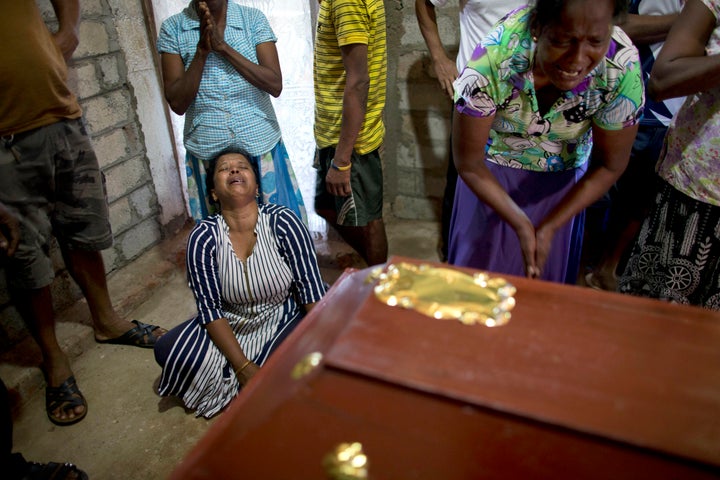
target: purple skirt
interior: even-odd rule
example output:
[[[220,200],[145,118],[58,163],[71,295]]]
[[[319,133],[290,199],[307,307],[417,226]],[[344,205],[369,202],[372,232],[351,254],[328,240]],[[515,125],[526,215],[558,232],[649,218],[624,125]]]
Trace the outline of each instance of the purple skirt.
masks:
[[[448,261],[453,265],[473,268],[503,274],[525,276],[525,266],[518,238],[513,228],[498,216],[494,210],[479,200],[462,179],[458,177],[450,230]],[[566,195],[586,172],[587,164],[579,168],[557,172],[539,172],[507,167],[486,161],[486,166],[515,202],[526,214],[534,225],[538,225]],[[581,253],[584,218],[584,211],[556,232],[546,264],[542,269],[541,280],[575,284],[577,277]]]

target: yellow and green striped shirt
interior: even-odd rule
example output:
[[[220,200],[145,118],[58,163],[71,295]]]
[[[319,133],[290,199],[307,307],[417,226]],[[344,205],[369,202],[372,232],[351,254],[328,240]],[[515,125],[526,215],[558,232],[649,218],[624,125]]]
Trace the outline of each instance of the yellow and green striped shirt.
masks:
[[[336,146],[339,140],[342,119],[343,95],[346,78],[340,47],[353,44],[366,44],[368,48],[368,71],[370,81],[365,119],[354,147],[355,152],[362,155],[371,152],[379,147],[383,141],[385,130],[382,117],[385,102],[387,66],[386,53],[386,26],[384,5],[383,0],[321,0],[315,43],[314,70],[315,96],[315,122],[314,129],[316,141],[319,148]]]

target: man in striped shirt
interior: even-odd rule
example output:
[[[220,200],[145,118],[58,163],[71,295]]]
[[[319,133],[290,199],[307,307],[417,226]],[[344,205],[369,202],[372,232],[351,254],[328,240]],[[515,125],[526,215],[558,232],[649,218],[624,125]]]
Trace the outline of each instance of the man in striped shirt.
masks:
[[[385,132],[382,116],[385,102],[387,65],[386,52],[386,30],[383,0],[321,0],[315,43],[314,70],[315,98],[315,120],[314,131],[317,145],[316,164],[318,178],[315,205],[316,212],[329,222],[369,265],[384,263],[387,259],[387,240],[382,216],[383,198],[383,181],[381,160],[379,153]]]

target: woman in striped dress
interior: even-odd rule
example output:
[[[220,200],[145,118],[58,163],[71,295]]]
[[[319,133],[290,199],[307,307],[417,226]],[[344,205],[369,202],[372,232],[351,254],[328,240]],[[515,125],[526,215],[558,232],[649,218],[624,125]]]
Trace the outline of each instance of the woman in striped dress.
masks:
[[[189,284],[196,298],[198,315],[168,332],[155,347],[156,359],[163,369],[159,387],[160,395],[181,397],[188,408],[195,410],[198,416],[210,417],[223,409],[266,360],[270,354],[324,294],[326,287],[321,277],[313,244],[307,228],[289,208],[272,204],[257,204],[258,187],[256,172],[246,156],[238,153],[225,153],[209,165],[208,188],[212,199],[220,205],[220,213],[198,223],[190,235],[186,254]]]

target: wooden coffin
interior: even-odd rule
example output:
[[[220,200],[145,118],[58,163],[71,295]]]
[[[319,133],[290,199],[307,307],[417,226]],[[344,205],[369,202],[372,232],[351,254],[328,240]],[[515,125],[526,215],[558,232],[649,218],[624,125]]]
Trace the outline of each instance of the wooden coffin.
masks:
[[[661,479],[717,478],[720,474],[720,314],[703,309],[517,277],[504,277],[517,288],[510,322],[494,328],[432,318],[410,310],[386,305],[376,298],[366,270],[345,272],[321,302],[232,403],[174,472],[172,479],[312,479],[339,478],[328,465],[338,444],[360,442],[368,479],[468,479],[485,478]],[[313,351],[323,354],[318,366],[301,377],[298,369]],[[396,257],[391,263],[419,261]]]

